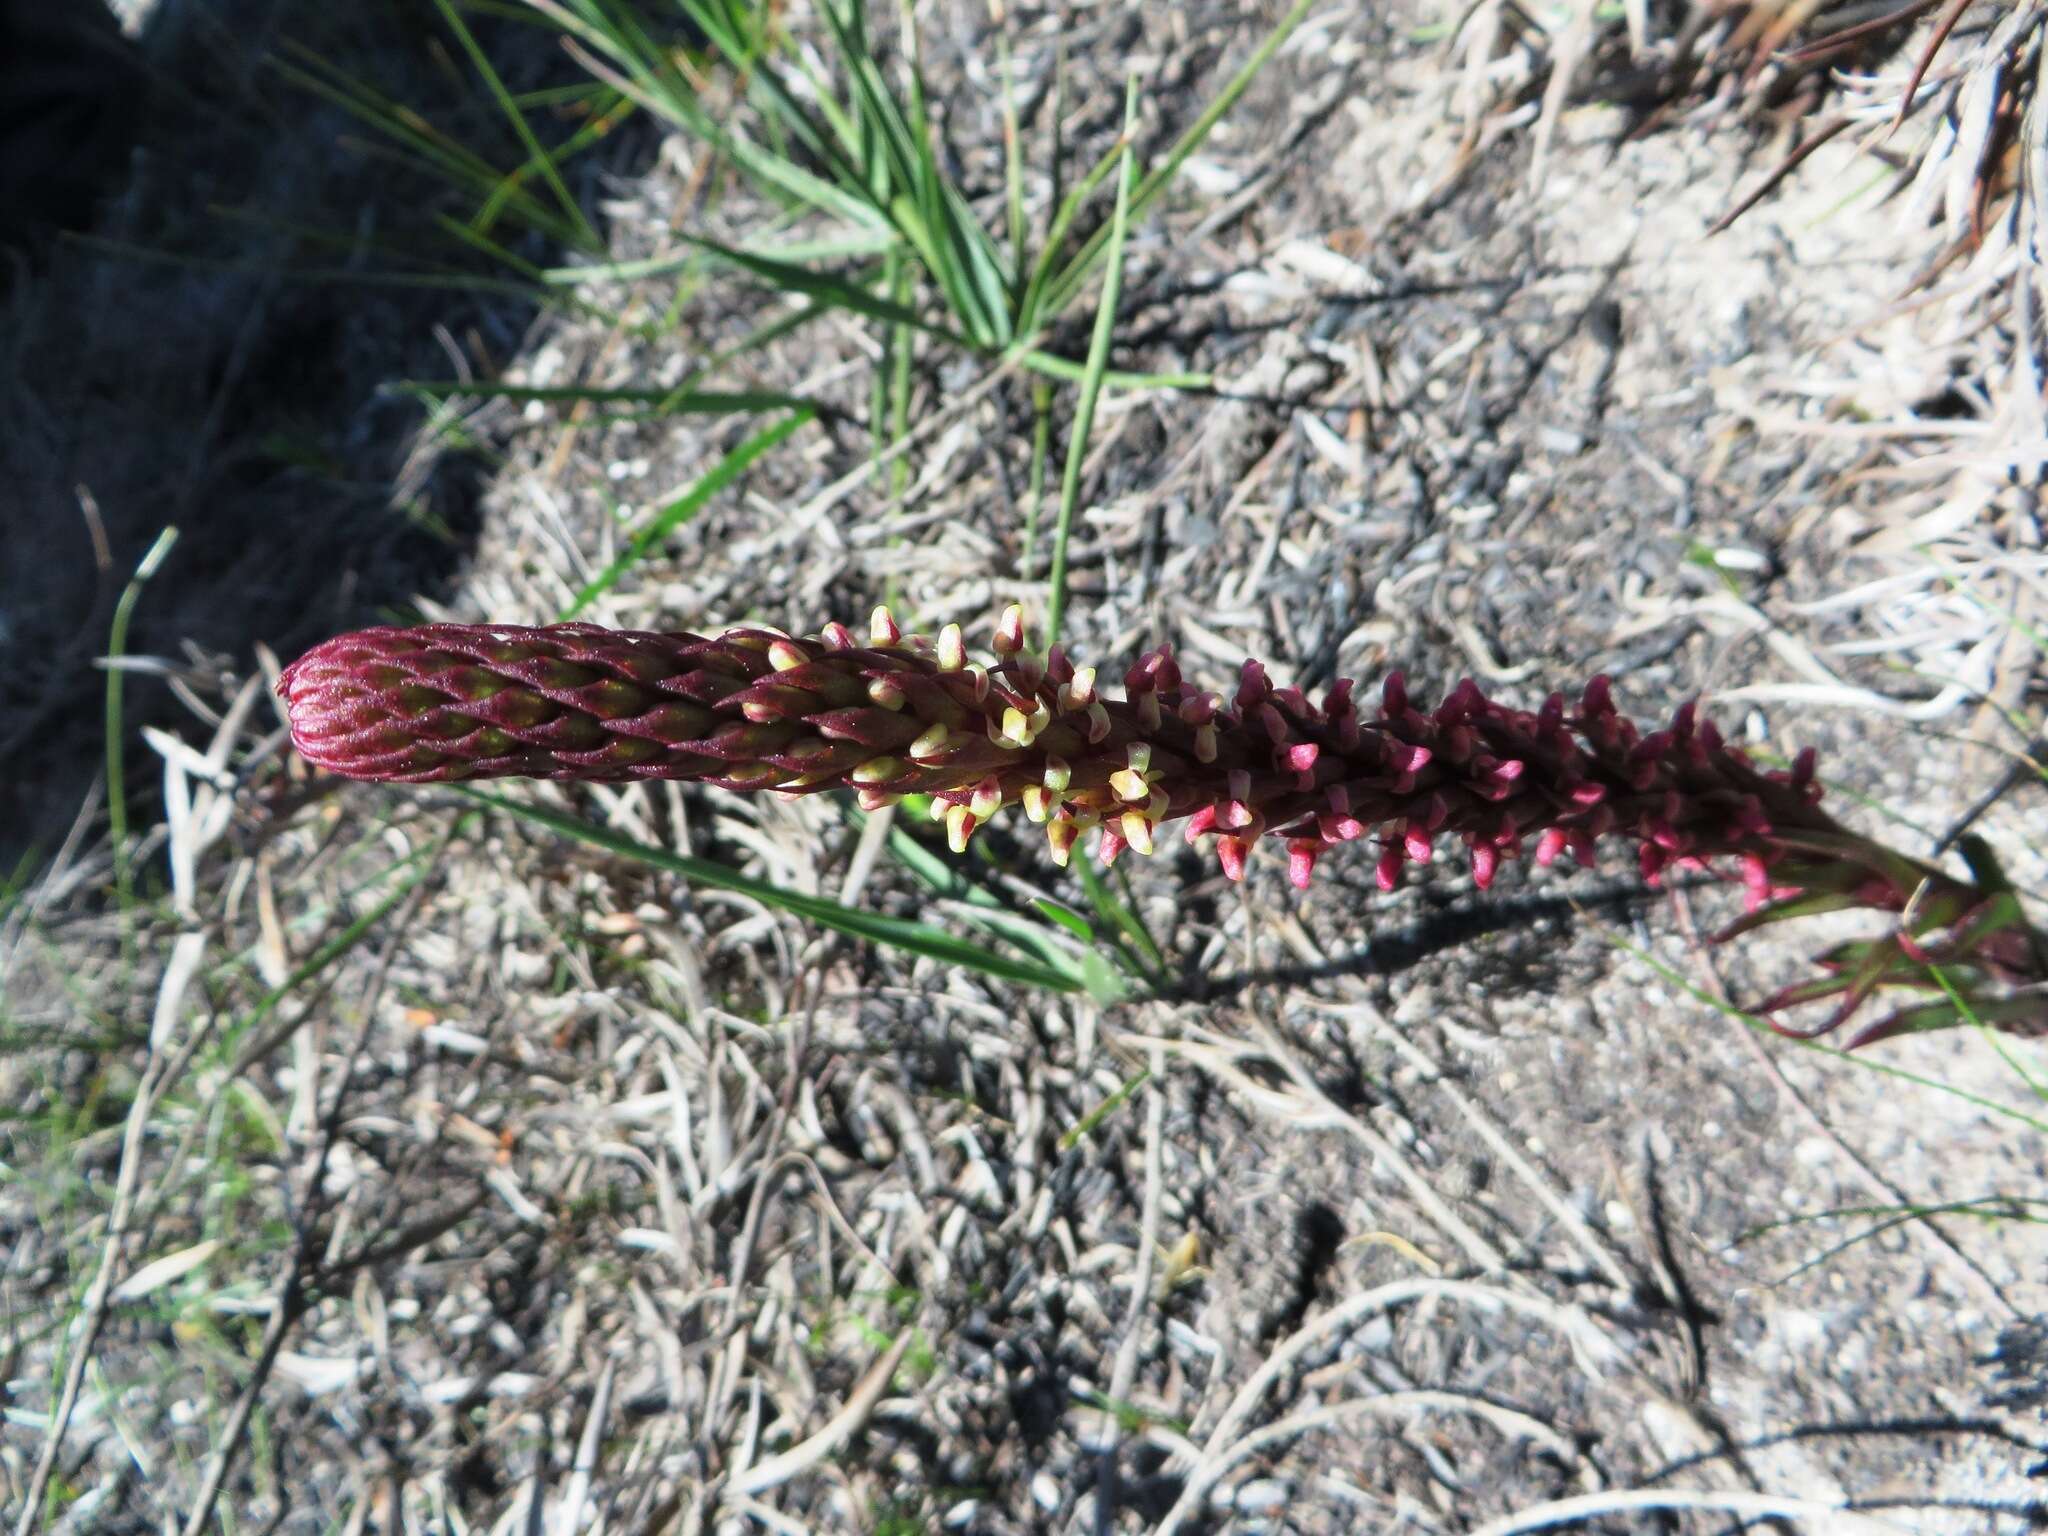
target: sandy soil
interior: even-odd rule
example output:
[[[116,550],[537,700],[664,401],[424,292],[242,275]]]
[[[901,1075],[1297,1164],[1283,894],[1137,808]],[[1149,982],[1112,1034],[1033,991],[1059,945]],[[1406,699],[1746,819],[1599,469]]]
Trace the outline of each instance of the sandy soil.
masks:
[[[1888,1220],[1893,1207],[2038,1194],[2045,1151],[2026,1081],[1980,1037],[1924,1036],[1845,1058],[1756,1033],[1711,1001],[1755,999],[1837,935],[1827,924],[1712,951],[1722,892],[1645,893],[1628,872],[1512,871],[1485,897],[1447,861],[1385,896],[1357,858],[1297,895],[1268,858],[1241,889],[1179,849],[1129,868],[1131,898],[1168,958],[1162,995],[1118,1003],[1028,994],[857,945],[437,792],[306,785],[260,703],[226,735],[244,769],[212,842],[174,829],[153,848],[195,845],[195,898],[152,915],[127,957],[83,870],[10,934],[18,1027],[65,1043],[0,1057],[0,1097],[68,1134],[0,1132],[6,1407],[0,1488],[24,1487],[62,1340],[56,1307],[97,1265],[152,1020],[217,1030],[152,1120],[120,1270],[217,1245],[111,1311],[62,1462],[63,1530],[141,1531],[186,1508],[244,1395],[252,1427],[221,1501],[240,1527],[286,1530],[1509,1531],[1584,1498],[1591,1530],[2027,1531],[2043,1519],[2045,1237],[2024,1216]],[[1608,670],[1629,709],[1658,716],[1697,692],[1762,751],[1819,745],[1831,780],[1906,817],[1900,844],[1921,853],[1998,778],[2000,728],[1951,677],[2025,708],[2027,660],[1980,602],[2031,603],[2032,502],[1988,476],[1958,520],[1959,472],[1872,422],[1979,422],[1986,339],[1939,308],[1886,318],[1928,237],[1866,188],[1871,162],[1831,147],[1725,235],[1705,232],[1773,156],[1750,130],[1682,127],[1623,142],[1612,106],[1563,113],[1533,188],[1527,122],[1464,154],[1469,77],[1419,6],[1318,11],[1134,242],[1118,365],[1213,370],[1214,394],[1128,393],[1106,401],[1077,537],[1071,646],[1107,664],[1165,640],[1219,685],[1248,653],[1302,684],[1403,665],[1422,690],[1471,675],[1518,701]],[[937,353],[919,362],[909,490],[891,498],[857,429],[812,427],[711,506],[590,616],[650,628],[750,617],[805,630],[889,596],[921,621],[985,628],[1003,602],[1044,596],[1019,567],[1030,387]],[[482,404],[461,425],[491,456],[469,565],[428,609],[519,622],[549,618],[644,513],[758,424],[692,418],[604,422]],[[966,909],[862,850],[843,806],[668,790],[532,792],[610,830],[881,910],[956,917]],[[1257,33],[1255,6],[1016,13],[1019,70],[1041,84],[1064,40],[1075,153],[1113,135],[1124,63],[1153,81],[1144,128],[1156,145]],[[658,344],[572,316],[535,320],[510,367],[531,384],[671,382],[769,301],[711,284]],[[618,155],[602,206],[615,255],[663,252],[684,216],[736,233],[761,216],[740,197],[698,198],[688,150]],[[964,176],[994,188],[1000,128],[981,55],[985,18],[935,14],[926,56]],[[738,379],[866,409],[871,337],[828,324],[754,356]],[[971,877],[997,899],[1087,901],[1021,834]],[[2019,789],[1982,822],[2025,888],[2041,883],[2038,795]],[[260,1000],[387,897],[364,942],[268,1010]],[[198,980],[164,979],[180,932],[203,936]],[[1943,524],[1951,586],[1913,546]],[[602,300],[636,314],[670,294],[621,286]]]

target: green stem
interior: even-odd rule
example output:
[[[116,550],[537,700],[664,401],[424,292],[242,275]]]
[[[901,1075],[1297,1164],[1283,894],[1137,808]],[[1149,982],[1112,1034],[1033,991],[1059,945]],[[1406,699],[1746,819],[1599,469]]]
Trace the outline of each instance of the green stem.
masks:
[[[119,909],[126,915],[133,903],[133,875],[128,844],[129,831],[125,793],[125,733],[123,723],[124,670],[118,665],[125,653],[129,627],[143,588],[169,555],[179,536],[176,527],[165,527],[143,557],[116,604],[109,635],[105,717],[106,772],[110,829]]]
[[[1050,451],[1053,391],[1044,379],[1035,379],[1032,388],[1034,426],[1025,517],[1020,560],[1020,574],[1028,575],[1032,564],[1037,529],[1043,506],[1046,472]]]

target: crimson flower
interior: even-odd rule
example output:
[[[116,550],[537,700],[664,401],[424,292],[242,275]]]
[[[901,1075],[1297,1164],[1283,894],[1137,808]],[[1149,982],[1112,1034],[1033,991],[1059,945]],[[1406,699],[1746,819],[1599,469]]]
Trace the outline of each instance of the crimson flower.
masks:
[[[2031,1032],[2048,1027],[2038,939],[1999,880],[1960,880],[1848,831],[1823,811],[1810,748],[1787,769],[1760,769],[1687,702],[1664,727],[1645,732],[1618,712],[1605,676],[1526,712],[1491,700],[1468,678],[1429,710],[1417,706],[1398,671],[1383,679],[1375,706],[1343,679],[1314,701],[1249,659],[1228,696],[1192,687],[1166,647],[1139,657],[1114,698],[1056,645],[1043,655],[1027,648],[1020,608],[999,621],[990,662],[971,660],[957,625],[932,638],[904,635],[886,610],[876,610],[864,640],[840,623],[809,639],[743,626],[712,636],[562,626],[442,625],[364,630],[323,642],[280,677],[296,746],[309,763],[351,778],[419,783],[515,777],[586,781],[691,780],[741,791],[853,790],[868,810],[921,794],[959,852],[978,828],[1012,805],[1044,828],[1056,864],[1092,831],[1105,864],[1128,848],[1149,854],[1166,823],[1213,847],[1226,876],[1241,881],[1254,845],[1269,835],[1285,845],[1292,882],[1304,888],[1327,851],[1356,840],[1377,843],[1377,883],[1392,890],[1408,862],[1429,862],[1439,844],[1463,845],[1481,890],[1506,858],[1593,863],[1602,841],[1626,841],[1650,885],[1677,869],[1732,875],[1746,886],[1750,913],[1723,936],[1817,910],[1870,907],[1899,919],[1888,938],[1829,951],[1819,977],[1776,994],[1763,1011],[1838,998],[1830,1030],[1881,988],[1958,989],[1985,1021]],[[1863,1030],[1857,1041],[1959,1021],[1946,997]]]

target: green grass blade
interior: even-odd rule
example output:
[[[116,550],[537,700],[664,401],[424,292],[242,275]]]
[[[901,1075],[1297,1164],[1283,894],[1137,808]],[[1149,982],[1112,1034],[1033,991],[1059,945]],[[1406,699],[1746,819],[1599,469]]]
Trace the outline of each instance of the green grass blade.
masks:
[[[1062,992],[1080,990],[1071,979],[1047,966],[990,952],[986,945],[961,938],[926,924],[852,908],[827,899],[784,890],[702,859],[676,854],[545,809],[458,785],[458,791],[481,804],[616,855],[671,873],[694,883],[736,892],[843,934],[1019,983]]]
[[[814,301],[793,304],[783,313],[764,322],[730,345],[713,354],[702,365],[679,381],[678,389],[690,390],[732,361],[762,348],[833,312],[830,307]],[[805,401],[824,414],[831,414],[820,403]]]
[[[713,263],[701,248],[693,247],[687,250],[638,260],[535,269],[536,280],[552,287],[579,288],[595,281],[631,281],[679,273],[694,279]],[[862,230],[804,240],[775,239],[771,250],[752,243],[736,247],[748,253],[789,263],[869,259],[902,250],[902,240],[893,230]]]
[[[495,68],[449,0],[433,0],[436,7],[458,41],[536,167],[554,195],[562,211],[578,232],[581,244],[595,250],[602,250],[604,242],[560,177],[553,157],[544,149]]]
[[[908,435],[912,361],[914,333],[908,325],[897,324],[888,327],[888,438],[891,449],[903,444]],[[905,454],[898,452],[891,457],[889,482],[891,499],[899,500],[906,494],[910,481],[910,462]],[[891,301],[905,307],[910,296],[910,274],[899,264],[892,276]]]
[[[1145,390],[1164,389],[1189,390],[1206,390],[1213,387],[1213,376],[1205,372],[1178,372],[1144,373],[1106,369],[1101,376],[1104,388]],[[1076,383],[1085,382],[1088,370],[1087,362],[1077,363],[1036,349],[1009,353],[1008,358],[1033,371],[1064,382]]]
[[[1134,957],[1120,938],[1108,939],[1082,915],[1043,898],[1031,900],[1032,911],[1072,936],[1082,946],[1079,955],[1052,929],[1005,908],[996,895],[967,877],[960,866],[940,856],[898,824],[889,834],[888,847],[893,857],[938,896],[978,909],[961,915],[1006,938],[1061,972],[1105,1006],[1127,1001],[1136,993],[1131,981],[1134,975],[1156,990],[1158,977],[1147,972],[1141,956]],[[979,842],[971,849],[976,857],[993,866],[996,860]],[[1121,926],[1105,912],[1113,936]]]
[[[1825,1210],[1805,1212],[1750,1227],[1733,1240],[1734,1247],[1785,1229],[1853,1217],[1871,1218],[1957,1214],[1972,1214],[1988,1220],[2017,1220],[2033,1222],[2048,1220],[2048,1214],[2037,1216],[2025,1214],[2029,1208],[2039,1207],[2048,1212],[2048,1199],[2000,1194],[1991,1194],[1931,1204],[1870,1204],[1833,1207]]]
[[[1069,437],[1050,567],[1046,642],[1049,646],[1059,638],[1065,608],[1068,547],[1074,513],[1079,498],[1082,467],[1105,374],[1121,288],[1123,252],[1134,185],[1134,161],[1128,155],[1123,160],[1114,212],[1111,220],[1108,259],[1080,394]],[[1137,99],[1135,79],[1127,86],[1126,137],[1135,118]]]
[[[1049,460],[1052,419],[1052,387],[1041,379],[1032,381],[1032,399],[1034,423],[1025,515],[1020,548],[1020,572],[1027,575],[1032,568],[1038,526],[1042,513],[1047,465]]]
[[[1065,929],[1084,943],[1094,943],[1094,929],[1081,914],[1057,902],[1044,898],[1033,899],[1032,906],[1041,916]]]
[[[1142,215],[1177,175],[1182,165],[1200,146],[1312,10],[1314,0],[1296,0],[1287,13],[1222,90],[1169,149],[1159,163],[1147,172],[1132,193],[1130,214]],[[1046,314],[1058,315],[1075,300],[1096,265],[1104,258],[1112,238],[1108,230],[1098,230],[1046,289]]]
[[[644,557],[650,548],[674,529],[694,517],[712,497],[732,484],[756,461],[816,417],[814,412],[806,406],[735,447],[685,492],[655,512],[633,535],[627,546],[611,564],[578,593],[574,601],[559,617],[564,621],[573,619]]]
[[[1778,1228],[1848,1216],[1882,1217],[1873,1225],[1830,1246],[1769,1283],[1779,1286],[1826,1264],[1855,1246],[1912,1221],[1926,1221],[1942,1215],[1970,1217],[1988,1224],[2006,1221],[2033,1224],[2048,1222],[2048,1216],[2030,1214],[2027,1207],[2048,1204],[2042,1201],[2004,1195],[1990,1195],[1940,1203],[1853,1207],[1802,1215],[1751,1229],[1736,1240],[1744,1243]]]
[[[642,387],[526,386],[490,381],[435,380],[404,380],[385,387],[410,393],[435,403],[454,398],[500,399],[523,402],[615,404],[640,404],[654,407],[653,415],[731,415],[778,409],[819,412],[814,403],[800,396],[768,391],[704,391]]]
[[[1928,971],[1944,992],[1960,1017],[1976,1029],[1994,1051],[2027,1087],[2037,1100],[2048,1102],[2048,1083],[2039,1078],[2008,1044],[2001,1032],[1994,1028],[1956,987],[1944,968],[1936,965],[1928,965]]]
[[[405,879],[297,966],[284,980],[266,993],[248,1015],[232,1024],[223,1035],[219,1047],[224,1051],[235,1051],[298,989],[351,952],[380,922],[399,906],[430,873],[451,841],[474,821],[473,814],[457,818],[433,844],[416,850],[387,868],[377,879],[407,871]]]
[[[888,227],[888,218],[869,196],[839,186],[709,116],[682,88],[672,71],[659,71],[625,51],[614,53],[617,69],[588,54],[580,56],[586,70],[660,119],[677,126],[731,160],[763,190],[776,192],[841,221],[877,228]],[[819,157],[829,165],[836,163],[838,153],[829,144],[823,146]]]
[[[1006,223],[1011,255],[1011,298],[1013,323],[1022,320],[1022,297],[1028,280],[1021,132],[1017,108],[1015,63],[1006,29],[998,31],[996,38],[998,71],[1001,77],[1001,116],[1004,154]]]
[[[940,288],[962,331],[978,346],[991,349],[1008,341],[1008,307],[995,254],[987,235],[940,169],[915,54],[915,33],[905,17],[906,51],[910,53],[910,93],[907,108],[890,93],[874,54],[860,0],[851,0],[843,7],[829,3],[822,8],[853,90],[859,142],[879,156],[880,165],[866,167],[867,185],[883,194],[892,218]]]
[[[1019,334],[1036,334],[1050,317],[1045,298],[1046,289],[1052,281],[1059,254],[1079,213],[1103,182],[1134,151],[1127,131],[1095,162],[1076,185],[1057,204],[1019,306],[1016,321]]]
[[[639,107],[609,87],[589,93],[594,104],[585,123],[546,157],[551,165],[560,166],[604,138]],[[530,159],[504,177],[499,188],[483,204],[475,218],[480,228],[493,228],[504,208],[540,167],[535,160]],[[521,98],[515,100],[515,107],[522,113],[550,105],[547,101],[531,104]]]
[[[1072,913],[1058,919],[1059,926],[1074,934],[1084,947],[1079,955],[1051,929],[1004,907],[995,895],[968,877],[959,865],[939,855],[898,824],[889,831],[887,846],[892,857],[937,896],[969,908],[961,916],[1016,945],[1106,1004],[1127,1000],[1129,987],[1103,986],[1095,952],[1096,936],[1085,920]],[[855,812],[853,818],[857,825],[866,825],[865,815]],[[985,860],[990,856],[977,844],[974,852]],[[1038,900],[1034,910],[1052,905]]]
[[[973,294],[983,321],[983,345],[993,348],[1007,345],[1015,334],[1010,295],[1000,253],[988,233],[975,218],[957,189],[947,184],[940,191],[945,210],[944,224],[965,290]],[[939,174],[934,160],[932,174]]]
[[[107,792],[118,907],[125,914],[133,903],[133,871],[130,859],[125,787],[124,672],[118,664],[108,667],[105,698],[105,743]],[[108,659],[117,664],[125,653],[129,627],[144,587],[160,568],[180,537],[176,527],[166,527],[145,553],[118,600],[112,617],[108,645]]]
[[[1011,302],[996,245],[958,189],[946,177],[940,165],[916,45],[916,31],[910,0],[900,0],[910,75],[910,117],[914,127],[914,186],[927,225],[939,238],[939,257],[947,288],[957,294],[956,311],[965,330],[986,348],[1002,347],[1011,340]]]
[[[1156,990],[1163,983],[1166,964],[1165,956],[1132,906],[1109,888],[1092,864],[1085,860],[1076,860],[1074,866],[1078,879],[1100,918],[1113,931],[1121,935],[1120,945],[1147,982]]]
[[[1597,929],[1609,943],[1635,957],[1672,985],[1680,988],[1699,1002],[1773,1040],[1958,1098],[1990,1113],[2019,1122],[2043,1134],[2048,1134],[2048,1122],[2011,1106],[1868,1055],[1846,1051],[1815,1040],[1780,1034],[1768,1021],[1733,1006],[1709,993],[1648,951],[1602,923]]]
[[[921,317],[914,310],[879,297],[854,282],[728,246],[701,237],[685,235],[685,239],[723,261],[754,274],[780,291],[802,295],[818,302],[894,324],[908,325],[966,346],[967,340],[960,334]]]
[[[817,8],[832,38],[854,96],[854,127],[865,130],[860,139],[880,152],[889,174],[886,186],[899,192],[914,185],[917,153],[912,131],[903,111],[890,94],[882,77],[866,29],[862,0],[824,0]]]
[[[1108,1118],[1132,1098],[1151,1078],[1150,1069],[1143,1069],[1127,1080],[1059,1138],[1058,1147],[1061,1152],[1070,1152],[1090,1135]]]
[[[410,153],[395,157],[410,169],[472,191],[484,199],[500,188],[504,177],[485,160],[439,132],[418,113],[387,100],[325,64],[309,52],[288,44],[311,68],[279,61],[272,64],[288,81],[342,109]],[[552,209],[522,189],[504,200],[529,226],[565,247],[578,244],[578,232]]]
[[[485,255],[532,282],[544,282],[543,269],[492,238],[486,231],[445,214],[436,213],[432,218],[435,226],[454,239]]]

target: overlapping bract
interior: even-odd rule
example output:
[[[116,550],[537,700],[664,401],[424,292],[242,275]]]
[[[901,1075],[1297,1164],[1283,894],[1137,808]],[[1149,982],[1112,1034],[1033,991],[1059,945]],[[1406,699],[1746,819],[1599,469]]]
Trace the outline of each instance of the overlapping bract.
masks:
[[[1905,916],[1895,939],[1841,961],[1826,978],[1779,995],[1786,1006],[1839,996],[1838,1023],[1879,987],[1929,985],[1921,937],[1940,929],[1945,960],[1990,983],[2022,985],[2035,971],[2031,930],[1979,888],[1850,834],[1822,810],[1810,751],[1787,770],[1762,771],[1686,704],[1666,727],[1645,733],[1617,712],[1606,678],[1595,678],[1572,704],[1555,694],[1533,713],[1501,706],[1466,679],[1432,710],[1418,708],[1395,672],[1367,707],[1346,679],[1314,702],[1249,660],[1229,697],[1191,687],[1168,649],[1141,656],[1113,698],[1059,649],[1030,650],[1015,607],[999,622],[989,663],[970,660],[957,625],[933,639],[906,635],[879,609],[864,640],[839,623],[808,639],[742,626],[713,637],[596,628],[435,625],[362,631],[325,642],[282,675],[295,743],[308,762],[354,778],[424,782],[517,776],[592,781],[684,778],[740,790],[852,789],[870,810],[912,792],[927,795],[955,850],[1007,806],[1043,825],[1057,863],[1090,831],[1106,863],[1130,847],[1149,854],[1164,823],[1180,823],[1189,842],[1209,839],[1227,876],[1241,880],[1253,845],[1269,834],[1285,843],[1291,879],[1303,887],[1329,848],[1372,837],[1383,889],[1445,841],[1465,846],[1479,887],[1527,847],[1542,865],[1567,852],[1589,864],[1602,838],[1626,839],[1651,884],[1675,865],[1737,875],[1748,886],[1751,914],[1738,929],[1825,907],[1866,906]]]

